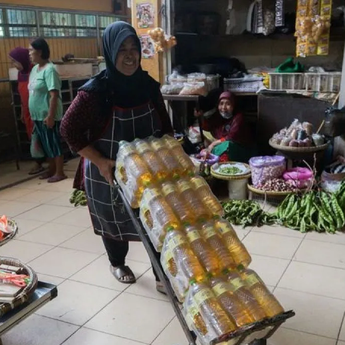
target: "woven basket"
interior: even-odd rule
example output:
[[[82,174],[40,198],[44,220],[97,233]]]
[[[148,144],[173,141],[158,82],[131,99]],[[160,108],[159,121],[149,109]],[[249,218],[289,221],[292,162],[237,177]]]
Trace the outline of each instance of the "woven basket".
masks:
[[[18,307],[28,301],[34,292],[37,287],[38,281],[37,275],[32,269],[32,268],[24,264],[20,261],[16,259],[12,258],[4,257],[0,257],[0,264],[3,264],[17,267],[22,269],[20,274],[25,274],[29,276],[30,282],[27,286],[23,288],[19,294],[15,296],[11,303],[0,303],[0,317],[1,317],[10,311]]]
[[[329,145],[329,141],[325,144],[319,146],[303,147],[296,147],[284,146],[273,143],[272,139],[269,140],[269,145],[273,148],[282,152],[288,152],[307,153],[312,153],[326,150]]]
[[[7,234],[5,234],[6,236],[2,239],[4,240],[0,241],[0,246],[2,246],[8,242],[12,239],[14,238],[18,231],[18,227],[15,221],[8,219],[8,225],[11,229],[12,230],[11,233]]]

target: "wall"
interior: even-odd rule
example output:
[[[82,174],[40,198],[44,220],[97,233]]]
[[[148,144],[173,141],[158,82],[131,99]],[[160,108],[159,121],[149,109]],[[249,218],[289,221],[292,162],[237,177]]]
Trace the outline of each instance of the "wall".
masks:
[[[52,8],[74,10],[90,11],[101,12],[105,12],[112,13],[112,0],[102,0],[98,1],[94,0],[12,0],[8,1],[7,0],[7,4],[11,6],[15,5],[24,6],[31,6],[47,8]]]

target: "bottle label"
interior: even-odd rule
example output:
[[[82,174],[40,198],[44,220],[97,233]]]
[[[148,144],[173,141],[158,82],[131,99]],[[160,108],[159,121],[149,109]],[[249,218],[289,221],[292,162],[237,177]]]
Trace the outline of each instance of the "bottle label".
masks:
[[[230,232],[234,232],[234,231],[231,226],[231,224],[225,224],[225,222],[220,222],[217,224],[218,230],[220,233],[220,234],[224,235]]]
[[[150,188],[147,193],[148,193],[147,196],[148,194],[148,199],[150,202],[153,198],[158,197],[161,195],[160,191],[156,188]]]
[[[160,140],[155,139],[157,140],[152,140],[151,143],[151,147],[156,151],[157,151],[165,146],[163,144]]]
[[[245,280],[249,287],[251,287],[256,284],[261,282],[260,281],[255,274],[251,274],[247,276],[246,276]]]
[[[162,189],[164,195],[169,195],[171,193],[175,192],[175,189],[173,185],[168,183],[169,184],[165,184]]]
[[[199,306],[203,303],[209,299],[215,297],[210,289],[204,289],[195,294],[194,299],[195,302],[197,306]]]
[[[175,236],[170,238],[168,243],[169,249],[172,253],[173,252],[175,248],[185,243],[185,241],[181,234],[176,234]]]
[[[190,242],[193,242],[197,240],[201,239],[201,236],[199,232],[197,231],[199,230],[192,230],[187,232],[187,236]]]
[[[184,181],[179,181],[178,185],[181,193],[191,188],[190,184],[188,183],[190,182]]]
[[[211,226],[207,226],[203,228],[203,234],[206,240],[207,239],[208,239],[213,236],[217,235],[215,229]]]
[[[229,291],[229,286],[224,282],[220,282],[222,283],[219,283],[213,287],[213,290],[216,296],[217,297],[218,297],[224,293]]]
[[[138,152],[142,153],[148,150],[150,150],[150,147],[148,143],[144,141],[140,141],[142,140],[136,142],[135,146]]]
[[[234,278],[236,279],[232,279],[228,282],[231,284],[229,284],[231,288],[231,291],[234,292],[241,288],[245,285],[242,279],[240,278]]]
[[[206,183],[204,179],[200,177],[196,177],[194,178],[193,178],[192,182],[195,188],[196,189],[200,188],[204,186],[205,186]]]

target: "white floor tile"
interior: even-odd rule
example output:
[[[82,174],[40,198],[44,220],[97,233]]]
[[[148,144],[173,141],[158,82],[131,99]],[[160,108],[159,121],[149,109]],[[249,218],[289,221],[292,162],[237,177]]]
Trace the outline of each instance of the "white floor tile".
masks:
[[[304,236],[306,235],[298,231],[281,226],[277,225],[272,226],[264,225],[261,227],[254,227],[253,230],[254,232],[271,234],[276,235],[278,235],[290,237],[302,238],[306,237]]]
[[[337,338],[342,321],[345,309],[345,301],[342,301],[325,297],[313,295],[296,291],[277,288],[274,293],[286,310],[294,310],[296,313],[295,317],[288,320],[283,326],[287,328],[335,339]]]
[[[115,277],[111,274],[110,269],[110,264],[108,259],[106,255],[104,255],[99,258],[93,262],[71,277],[70,279],[81,282],[111,289],[122,291],[130,287],[129,285],[118,282]],[[138,279],[142,275],[150,268],[150,264],[143,263],[127,260],[126,264],[131,268],[134,274]]]
[[[232,225],[238,236],[241,241],[251,232],[252,227],[243,228],[242,226],[236,225]]]
[[[18,215],[24,214],[30,210],[33,210],[39,206],[39,203],[31,202],[27,203],[16,201],[0,201],[0,213],[1,215],[5,215],[8,217],[13,217],[16,221]],[[38,220],[43,220],[44,222],[44,219],[35,219]]]
[[[8,243],[0,248],[0,255],[10,257],[16,258],[20,260],[25,263],[27,263],[41,256],[53,248],[52,246],[21,241],[22,240],[13,240]]]
[[[156,290],[156,283],[155,278],[153,274],[152,269],[150,269],[142,276],[137,280],[136,284],[132,284],[126,291],[126,293],[130,293],[136,295],[152,298],[161,300],[165,301],[169,301],[168,300],[167,296],[161,293]]]
[[[336,341],[337,340],[318,336],[310,334],[282,328],[279,328],[272,338],[268,339],[268,345],[336,345]]]
[[[130,242],[129,245],[129,252],[127,256],[127,257],[129,260],[141,262],[148,263],[150,264],[150,260],[145,248],[144,249],[144,245],[140,242]]]
[[[304,240],[295,255],[294,260],[297,261],[327,266],[345,269],[345,244],[336,244],[328,242],[324,242],[308,240]]]
[[[53,191],[49,191],[40,190],[36,191],[31,191],[31,193],[21,196],[18,200],[18,201],[25,202],[33,202],[41,204],[47,203],[51,200],[55,199],[64,195],[64,193]]]
[[[45,222],[34,220],[18,219],[20,218],[16,217],[15,220],[18,226],[18,230],[17,237],[15,238],[19,238],[29,232],[39,227],[44,224],[45,224]]]
[[[252,262],[250,268],[257,272],[263,280],[267,285],[275,286],[278,283],[290,262],[289,260],[283,259],[266,257],[257,255],[252,255]]]
[[[177,318],[175,317],[171,322],[164,330],[155,340],[152,344],[153,345],[166,345],[170,344],[183,345],[187,345],[188,343],[186,336],[182,330],[181,326]]]
[[[143,343],[136,342],[123,338],[121,338],[111,335],[84,328],[79,329],[71,338],[66,341],[63,345],[143,345]]]
[[[71,192],[65,193],[67,192],[62,192],[62,194],[61,196],[51,200],[46,204],[53,205],[68,207],[75,209],[75,206],[72,204],[71,204],[69,200],[71,195]]]
[[[41,283],[42,282],[50,284],[57,285],[57,286],[61,284],[65,279],[57,277],[51,276],[52,275],[47,275],[39,273],[38,275],[37,273],[38,279]]]
[[[286,259],[291,259],[300,244],[302,239],[292,237],[273,235],[264,233],[252,232],[244,239],[243,243],[251,254],[255,254],[272,257]]]
[[[47,184],[46,180],[40,180],[38,177],[20,184],[13,187],[11,189],[23,188],[27,189],[36,190],[40,190],[45,187],[47,186]]]
[[[58,297],[52,301],[38,311],[37,314],[51,318],[81,326],[94,316],[104,307],[110,303],[119,293],[119,292],[112,290],[67,280],[58,287]]]
[[[69,249],[59,248],[54,248],[54,249],[35,260],[31,261],[30,265],[36,272],[55,276],[63,278],[67,278],[74,274],[89,264],[96,259],[97,259],[98,255],[92,253],[88,253]]]
[[[344,320],[343,322],[339,336],[339,340],[344,341],[345,344],[345,325]]]
[[[68,240],[84,230],[81,228],[60,224],[53,223],[49,222],[26,234],[20,237],[20,240],[25,241],[50,245],[56,246]]]
[[[49,222],[66,214],[72,211],[71,210],[71,209],[66,207],[47,205],[41,205],[31,210],[21,214],[19,218],[23,219],[34,220]]]
[[[11,201],[15,201],[13,200],[19,199],[24,196],[32,193],[32,190],[31,189],[21,188],[15,188],[17,189],[11,188],[7,188],[9,189],[1,190],[0,193],[0,200]]]
[[[67,323],[61,322],[36,315],[34,315],[19,324],[6,334],[2,336],[3,345],[59,345],[76,331],[78,327]]]
[[[85,326],[89,328],[119,336],[129,338],[132,340],[143,342],[150,345],[161,331],[162,332],[174,316],[173,310],[169,303],[148,298],[129,294],[124,292],[105,308],[89,322]]]
[[[63,192],[72,192],[73,188],[73,179],[71,178],[69,178],[62,181],[55,183],[48,183],[46,182],[45,186],[42,187],[42,190],[54,191]]]
[[[296,262],[292,262],[278,285],[280,287],[294,290],[323,296],[332,298],[345,299],[345,271],[341,269],[327,267],[314,265],[312,264]]]
[[[84,208],[75,208],[77,209],[65,208],[71,211],[67,214],[61,216],[54,219],[54,223],[64,224],[79,227],[87,228],[91,226],[92,225],[90,216],[87,207],[82,207]]]
[[[317,241],[334,243],[339,244],[345,244],[345,233],[343,232],[338,232],[334,234],[312,232],[306,234],[306,239],[311,240]]]
[[[77,235],[60,244],[60,247],[85,251],[101,255],[101,254],[105,253],[104,245],[100,236],[96,235],[92,229],[88,228],[81,232]],[[64,226],[76,229],[77,232],[79,228],[74,226],[62,225],[59,226]]]

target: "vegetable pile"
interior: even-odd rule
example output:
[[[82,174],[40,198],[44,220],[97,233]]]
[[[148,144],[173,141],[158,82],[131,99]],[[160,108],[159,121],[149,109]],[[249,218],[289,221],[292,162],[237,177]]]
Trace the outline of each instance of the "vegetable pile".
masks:
[[[86,195],[84,191],[75,189],[72,193],[72,194],[69,200],[71,204],[73,204],[75,207],[80,206],[86,206],[87,204],[87,200]]]
[[[259,203],[251,200],[230,200],[222,204],[224,211],[224,217],[231,223],[235,225],[242,225],[244,228],[248,226],[261,226],[265,224],[269,225],[273,225],[276,220],[275,214],[270,214],[263,211]]]
[[[324,192],[317,192],[311,191],[301,196],[289,195],[277,209],[277,222],[289,228],[297,230],[303,233],[310,231],[334,233],[339,229],[343,228],[345,224],[345,217],[342,209],[335,194],[328,194]]]
[[[243,171],[237,167],[233,166],[231,168],[231,166],[229,167],[221,167],[219,170],[220,173],[230,175],[236,175],[241,173]]]
[[[279,206],[275,213],[268,213],[263,211],[259,203],[248,200],[231,200],[222,204],[224,209],[225,218],[233,224],[245,226],[257,226],[279,224],[295,230],[298,230],[303,233],[310,231],[325,232],[333,234],[337,231],[345,227],[345,181],[343,181],[339,190],[335,194],[331,194],[321,191],[311,191],[301,194],[289,194]]]

